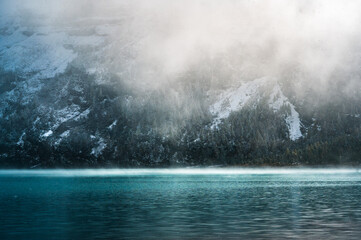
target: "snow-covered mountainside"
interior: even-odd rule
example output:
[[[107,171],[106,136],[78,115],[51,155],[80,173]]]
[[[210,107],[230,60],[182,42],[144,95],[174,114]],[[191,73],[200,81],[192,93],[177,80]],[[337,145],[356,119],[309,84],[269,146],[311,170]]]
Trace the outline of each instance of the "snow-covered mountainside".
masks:
[[[56,26],[49,26],[41,24],[33,25],[26,25],[19,19],[10,19],[4,18],[0,22],[0,62],[1,70],[7,72],[16,72],[17,78],[21,78],[25,80],[19,84],[13,83],[17,85],[12,91],[4,92],[1,97],[5,101],[14,99],[20,91],[22,95],[20,101],[25,104],[32,95],[40,91],[44,83],[42,80],[50,79],[64,73],[70,64],[75,61],[84,49],[91,49],[88,56],[89,59],[97,55],[104,45],[105,37],[101,31],[102,26],[98,26],[100,32],[96,31],[90,34],[84,34],[83,31],[89,31],[95,26],[90,26],[85,29],[82,27]],[[5,106],[4,104],[0,110],[0,117]]]
[[[71,135],[73,128],[64,128],[64,125],[76,122],[80,124],[88,118],[88,114],[93,110],[85,96],[84,82],[80,79],[69,76],[65,80],[61,77],[75,65],[88,71],[92,71],[93,75],[97,72],[101,71],[101,67],[95,68],[101,64],[101,57],[107,49],[107,30],[118,23],[113,18],[110,22],[99,20],[85,26],[81,24],[84,19],[78,19],[79,25],[72,23],[68,25],[54,25],[50,26],[41,23],[35,24],[27,24],[18,19],[3,18],[0,22],[0,65],[4,81],[2,86],[5,90],[0,91],[0,117],[10,121],[13,114],[11,109],[16,105],[29,109],[32,113],[33,120],[30,128],[25,126],[17,143],[20,148],[24,146],[24,139],[30,134],[28,130],[32,130],[39,140],[48,142],[55,147]],[[101,136],[93,136],[89,139],[96,143],[91,154],[97,156],[106,146]],[[39,94],[48,94],[55,94],[47,97],[44,103],[36,103],[34,110],[34,101],[40,101]],[[5,81],[7,77],[14,78],[9,81]],[[14,73],[14,76],[9,76],[9,73]]]
[[[289,132],[289,135],[290,139],[294,141],[302,137],[301,128],[301,121],[299,115],[299,113],[295,110],[295,106],[291,103],[289,101],[287,97],[285,97],[278,83],[276,83],[272,90],[268,104],[275,112],[280,111],[283,106],[289,107],[288,108],[288,110],[285,115],[286,116],[285,120],[287,124]]]
[[[244,83],[239,87],[235,89],[230,89],[221,94],[218,101],[213,104],[210,109],[211,113],[215,115],[216,117],[213,123],[212,127],[216,127],[220,122],[221,119],[227,118],[232,111],[237,111],[241,109],[247,104],[251,102],[251,103],[256,104],[257,100],[260,100],[263,86],[268,83],[267,78],[261,78],[253,81],[248,82]]]
[[[264,98],[268,98],[268,106],[275,112],[279,112],[284,107],[288,107],[284,114],[289,132],[289,138],[294,141],[302,137],[301,128],[301,121],[299,115],[294,106],[283,93],[279,84],[276,79],[266,77],[243,83],[241,86],[235,89],[230,89],[221,94],[218,100],[210,107],[210,112],[216,117],[213,121],[212,128],[217,128],[223,118],[227,118],[231,112],[238,111],[247,106],[250,107],[254,107]]]

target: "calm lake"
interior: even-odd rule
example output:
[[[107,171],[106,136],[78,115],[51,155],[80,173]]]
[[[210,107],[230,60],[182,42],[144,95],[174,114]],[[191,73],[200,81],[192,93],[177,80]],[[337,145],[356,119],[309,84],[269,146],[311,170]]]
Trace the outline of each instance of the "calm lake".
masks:
[[[94,170],[0,170],[0,239],[179,239],[315,239],[361,239],[361,171],[354,169],[210,169],[206,169]]]

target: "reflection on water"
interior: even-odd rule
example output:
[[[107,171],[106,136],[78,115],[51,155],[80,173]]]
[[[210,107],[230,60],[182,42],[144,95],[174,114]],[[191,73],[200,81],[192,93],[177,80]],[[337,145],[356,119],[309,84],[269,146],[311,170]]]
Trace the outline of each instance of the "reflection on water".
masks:
[[[53,174],[49,171],[45,174],[7,173],[0,171],[0,239],[150,239],[236,239],[269,238],[280,239],[284,238],[321,239],[359,239],[361,235],[361,174],[356,171],[341,172],[305,172],[301,174],[283,173],[217,174],[185,174],[159,173],[102,175],[98,174],[80,175],[69,174],[65,175]]]

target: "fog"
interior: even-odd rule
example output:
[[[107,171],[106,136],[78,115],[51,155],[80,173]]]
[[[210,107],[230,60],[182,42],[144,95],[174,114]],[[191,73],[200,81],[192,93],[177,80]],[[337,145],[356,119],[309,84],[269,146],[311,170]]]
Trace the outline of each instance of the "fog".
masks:
[[[183,175],[224,175],[230,177],[238,175],[290,175],[294,176],[301,175],[309,175],[310,179],[313,180],[312,174],[317,174],[317,177],[331,175],[334,177],[338,175],[343,176],[346,174],[356,174],[360,173],[360,170],[355,168],[280,168],[218,168],[210,167],[208,168],[171,168],[159,169],[155,168],[151,169],[140,169],[142,168],[134,169],[76,169],[36,170],[0,170],[0,177],[6,176],[39,177],[106,177],[125,176],[129,177],[134,176],[151,176],[162,175],[166,176]],[[303,177],[301,181],[306,181]],[[353,176],[357,178],[357,175]]]
[[[119,25],[109,35],[109,46],[106,52],[107,58],[102,64],[109,70],[127,79],[129,84],[147,89],[156,89],[168,84],[172,84],[193,71],[198,71],[203,78],[207,79],[210,88],[222,89],[263,76],[271,76],[281,80],[292,81],[299,94],[308,87],[321,92],[333,81],[346,81],[345,91],[354,90],[354,84],[359,82],[360,71],[361,15],[361,1],[311,0],[284,1],[280,0],[250,0],[246,1],[220,0],[178,0],[168,1],[164,0],[100,1],[87,0],[72,1],[68,0],[54,1],[37,0],[29,1],[1,1],[1,13],[9,18],[22,17],[24,24],[65,25],[70,26],[96,19],[118,19]]]

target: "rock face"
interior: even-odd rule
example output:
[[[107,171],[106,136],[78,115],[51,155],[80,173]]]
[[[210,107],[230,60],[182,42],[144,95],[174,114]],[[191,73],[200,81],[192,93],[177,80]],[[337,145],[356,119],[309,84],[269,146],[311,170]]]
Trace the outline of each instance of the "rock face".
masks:
[[[196,63],[192,69],[173,75],[168,79],[162,71],[148,63],[146,68],[138,56],[148,36],[126,33],[123,19],[78,19],[70,23],[49,25],[41,23],[26,24],[19,19],[7,17],[0,26],[0,167],[52,167],[210,165],[261,164],[273,165],[358,163],[360,154],[361,104],[361,90],[359,86],[354,88],[355,93],[347,97],[339,87],[343,83],[337,83],[322,96],[310,90],[299,96],[294,83],[290,83],[287,78],[271,77],[240,78],[232,84],[227,84],[230,75],[237,75],[238,69],[232,72],[221,63],[215,67],[213,62]],[[220,72],[227,70],[227,74],[217,74],[218,81],[225,84],[214,85],[214,68]]]

